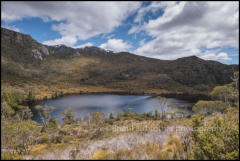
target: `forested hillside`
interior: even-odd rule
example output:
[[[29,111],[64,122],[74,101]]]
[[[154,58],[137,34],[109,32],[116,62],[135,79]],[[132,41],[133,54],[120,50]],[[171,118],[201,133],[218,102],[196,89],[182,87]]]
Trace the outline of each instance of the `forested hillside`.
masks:
[[[217,85],[221,85],[229,83],[234,71],[238,70],[238,65],[227,65],[212,61],[207,61],[194,56],[182,58],[173,61],[154,59],[140,56],[125,52],[116,53],[96,47],[88,47],[76,49],[62,45],[52,46],[45,46],[31,38],[31,36],[23,34],[3,28],[1,28],[2,37],[1,38],[1,68],[2,84],[5,85],[17,86],[22,89],[26,88],[34,90],[38,95],[50,96],[51,92],[55,91],[67,93],[69,88],[75,89],[75,93],[84,92],[92,92],[119,91],[129,93],[153,93],[157,94],[164,93],[201,93],[205,94],[212,90]],[[38,88],[40,86],[43,88]]]

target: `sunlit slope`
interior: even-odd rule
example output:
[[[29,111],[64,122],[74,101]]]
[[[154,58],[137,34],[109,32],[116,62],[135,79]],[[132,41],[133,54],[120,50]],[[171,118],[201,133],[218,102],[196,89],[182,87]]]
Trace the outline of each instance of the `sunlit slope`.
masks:
[[[17,86],[27,87],[26,85],[38,86],[42,85],[50,89],[66,88],[91,87],[112,89],[130,92],[153,92],[160,93],[164,91],[175,92],[204,93],[210,90],[217,85],[229,83],[233,72],[233,68],[237,69],[238,66],[222,64],[214,61],[206,61],[194,56],[178,59],[173,61],[153,59],[132,54],[127,52],[115,53],[101,49],[97,47],[89,47],[78,49],[74,49],[63,45],[53,46],[45,46],[32,39],[30,35],[26,35],[2,28],[1,55],[1,68],[2,83]]]

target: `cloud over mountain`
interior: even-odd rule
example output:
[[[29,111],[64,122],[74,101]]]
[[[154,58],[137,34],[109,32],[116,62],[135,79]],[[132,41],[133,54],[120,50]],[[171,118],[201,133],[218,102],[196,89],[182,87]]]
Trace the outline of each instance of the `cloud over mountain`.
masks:
[[[105,43],[100,45],[99,47],[109,50],[111,50],[115,52],[119,52],[126,51],[131,48],[131,45],[126,42],[125,42],[121,39],[110,39]]]
[[[139,32],[144,31],[155,39],[146,43],[134,51],[138,54],[157,58],[165,59],[169,59],[178,58],[184,56],[188,56],[193,54],[198,55],[202,55],[201,49],[204,48],[209,49],[213,48],[234,47],[238,48],[239,33],[238,26],[239,28],[238,18],[239,7],[238,3],[226,2],[181,2],[177,3],[174,2],[164,3],[162,7],[164,11],[163,15],[155,19],[149,20],[149,22],[142,25],[136,26],[130,29],[130,35],[134,31]]]
[[[68,45],[73,45],[78,40],[84,40],[102,33],[107,33],[111,32],[120,25],[122,21],[140,7],[140,3],[136,2],[77,2],[2,2],[2,19],[7,22],[10,22],[23,19],[24,18],[39,17],[45,21],[57,21],[58,23],[53,25],[52,29],[59,32],[63,37],[59,39],[51,40],[44,42],[47,44],[51,44],[66,43],[69,39]]]
[[[230,2],[187,2],[183,1],[177,2],[172,1],[146,2],[49,2],[23,2],[2,2],[1,11],[3,26],[32,35],[36,35],[40,37],[38,40],[44,44],[51,45],[65,44],[66,46],[76,47],[89,44],[118,52],[123,51],[133,52],[136,54],[148,57],[162,59],[175,59],[192,55],[195,55],[202,58],[218,60],[225,63],[234,60],[237,64],[239,52],[239,3],[234,1]],[[28,26],[38,22],[34,31],[30,31]],[[41,22],[30,21],[35,18],[40,18]],[[44,34],[36,34],[36,32],[45,32]],[[27,23],[22,25],[20,22]]]

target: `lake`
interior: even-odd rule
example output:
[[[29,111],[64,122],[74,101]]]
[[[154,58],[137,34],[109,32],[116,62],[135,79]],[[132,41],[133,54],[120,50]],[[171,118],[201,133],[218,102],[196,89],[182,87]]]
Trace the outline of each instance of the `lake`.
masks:
[[[56,109],[52,112],[51,116],[59,118],[59,123],[61,123],[61,118],[62,118],[61,114],[67,107],[71,107],[75,114],[75,118],[79,117],[79,116],[83,117],[88,114],[92,114],[94,112],[104,112],[108,118],[110,113],[116,114],[121,111],[123,112],[144,113],[153,112],[153,114],[156,109],[160,113],[164,111],[169,112],[176,112],[176,108],[169,107],[169,105],[173,104],[179,109],[187,114],[191,114],[191,108],[195,103],[182,100],[171,98],[166,99],[168,100],[162,100],[156,97],[151,96],[147,95],[127,95],[105,94],[83,94],[79,95],[70,95],[62,97],[56,99],[46,100],[41,101],[36,104],[41,105],[47,105],[56,107]],[[40,118],[35,112],[33,119],[38,122],[41,122]],[[182,109],[182,106],[187,107]]]

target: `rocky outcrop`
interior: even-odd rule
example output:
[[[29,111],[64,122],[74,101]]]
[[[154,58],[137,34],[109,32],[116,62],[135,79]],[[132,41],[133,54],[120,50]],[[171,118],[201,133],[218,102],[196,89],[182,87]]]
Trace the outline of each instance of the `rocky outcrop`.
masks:
[[[48,46],[48,48],[49,48],[54,52],[63,52],[76,51],[74,49],[65,45],[62,44],[60,45]]]
[[[80,56],[80,54],[81,53],[77,52],[73,54],[72,57],[72,58]]]
[[[36,59],[43,60],[42,53],[38,51],[40,50],[37,49],[33,49],[32,52],[32,56]]]
[[[16,39],[16,43],[21,43],[23,40],[22,35],[19,33],[17,33]]]
[[[98,47],[92,46],[88,47],[90,46],[87,46],[83,48],[78,48],[77,50],[82,53],[93,54],[103,54],[114,53],[112,51],[103,49]]]
[[[21,45],[23,46],[28,45],[32,45],[37,43],[30,35],[24,34],[17,32],[6,29],[5,28],[1,28],[1,37],[2,41],[6,42],[4,43],[15,44]]]
[[[47,55],[48,57],[49,53],[48,49],[44,46],[41,46],[37,49],[32,49],[32,56],[36,59],[43,60],[45,54],[46,57]]]
[[[39,48],[41,52],[45,55],[49,55],[49,53],[48,49],[44,46],[40,46]]]

